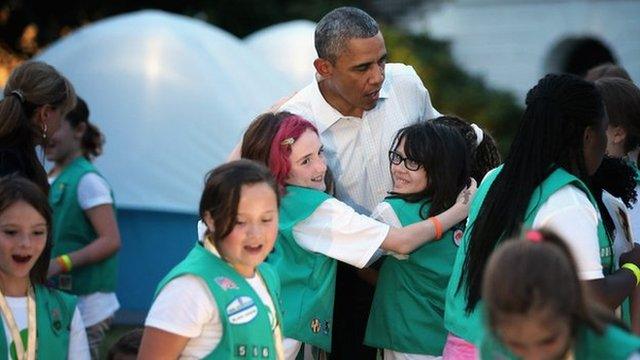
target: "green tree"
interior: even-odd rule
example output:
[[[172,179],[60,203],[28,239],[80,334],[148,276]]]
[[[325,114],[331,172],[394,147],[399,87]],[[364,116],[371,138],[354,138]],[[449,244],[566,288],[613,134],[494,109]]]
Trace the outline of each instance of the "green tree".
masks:
[[[4,0],[0,5],[0,65],[16,63],[2,60],[2,52],[25,60],[34,55],[43,47],[82,25],[111,16],[138,10],[152,8],[201,18],[238,36],[243,37],[257,30],[273,24],[295,19],[306,19],[317,21],[330,10],[340,6],[350,5],[365,9],[379,19],[390,20],[390,13],[375,12],[383,6],[375,6],[372,0],[349,1],[339,0],[187,0],[180,1],[168,0],[66,0],[54,1]],[[507,92],[494,89],[486,85],[482,79],[469,75],[455,64],[448,43],[432,39],[425,35],[409,35],[393,26],[384,26],[383,30],[391,61],[409,64],[413,66],[428,88],[435,106],[441,113],[454,114],[479,124],[489,129],[499,142],[504,153],[516,129],[521,111],[514,96]],[[25,34],[31,34],[33,39],[26,38]]]

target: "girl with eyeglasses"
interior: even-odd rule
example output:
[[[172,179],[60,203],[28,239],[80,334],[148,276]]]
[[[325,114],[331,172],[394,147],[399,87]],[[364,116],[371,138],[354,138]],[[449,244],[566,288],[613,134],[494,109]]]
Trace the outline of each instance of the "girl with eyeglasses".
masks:
[[[252,123],[246,133],[255,135],[243,139],[241,153],[243,157],[252,154],[269,154],[268,165],[281,188],[282,198],[280,213],[278,241],[267,261],[276,268],[282,282],[285,358],[294,359],[301,350],[303,343],[313,346],[312,352],[331,352],[331,331],[333,327],[333,313],[337,260],[361,268],[370,263],[379,249],[405,254],[410,253],[424,243],[434,239],[443,229],[447,229],[465,218],[469,201],[475,190],[474,184],[462,192],[455,202],[440,210],[435,219],[421,221],[402,228],[394,228],[363,215],[357,213],[350,207],[325,193],[325,176],[327,168],[317,129],[311,123],[296,115],[279,113],[262,115]],[[268,142],[258,134],[268,134]],[[261,127],[264,131],[256,132]]]
[[[379,275],[365,338],[365,344],[384,350],[384,359],[435,359],[442,355],[447,333],[444,327],[444,307],[445,293],[460,240],[463,234],[464,224],[461,219],[460,223],[448,229],[440,229],[435,241],[425,243],[409,255],[403,257],[389,256],[384,259]],[[393,188],[389,195],[374,211],[372,216],[394,227],[407,226],[431,218],[456,202],[456,196],[469,182],[471,168],[488,170],[498,164],[499,156],[492,157],[478,156],[483,159],[495,159],[487,164],[471,164],[471,153],[478,150],[484,153],[488,146],[477,147],[484,139],[482,130],[474,131],[472,127],[463,120],[459,121],[467,127],[451,126],[441,119],[454,117],[443,117],[430,121],[421,121],[400,130],[395,137],[389,155]],[[463,136],[465,127],[469,128],[474,141],[468,145]],[[493,153],[497,154],[495,147],[489,146]],[[482,177],[484,173],[475,175]]]

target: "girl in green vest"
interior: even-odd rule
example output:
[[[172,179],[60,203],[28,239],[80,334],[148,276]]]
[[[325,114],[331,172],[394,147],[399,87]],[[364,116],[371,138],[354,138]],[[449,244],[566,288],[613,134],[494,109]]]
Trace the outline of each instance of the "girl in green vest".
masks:
[[[178,358],[219,359],[283,359],[282,349],[279,305],[280,282],[277,275],[264,260],[272,249],[277,235],[278,223],[278,189],[268,169],[257,163],[246,160],[239,160],[219,166],[207,175],[200,203],[200,216],[207,227],[204,238],[159,284],[155,299],[147,317],[138,359],[174,359]]]
[[[361,268],[370,263],[379,249],[407,255],[426,242],[434,239],[440,229],[447,229],[464,219],[467,205],[474,189],[463,190],[455,203],[448,204],[432,217],[400,228],[394,228],[363,215],[358,214],[350,207],[325,193],[326,186],[325,179],[327,168],[317,130],[311,123],[296,115],[266,114],[253,121],[243,139],[241,154],[269,154],[268,163],[284,195],[281,203],[278,241],[267,261],[274,266],[282,279],[284,315],[285,355],[287,359],[292,359],[306,351],[301,349],[303,343],[330,353],[337,260]]]
[[[640,89],[628,79],[617,77],[606,77],[595,80],[596,87],[602,95],[609,121],[609,125],[607,129],[607,155],[622,159],[630,165],[635,172],[635,187],[636,193],[640,194],[640,170],[638,170],[638,162],[640,155]],[[637,240],[640,236],[640,206],[637,202],[629,207],[629,222],[631,229],[631,233]],[[631,325],[634,332],[640,333],[640,301],[634,300]],[[620,182],[619,177],[611,179]],[[640,293],[634,297],[640,299]]]
[[[606,153],[612,157],[624,159],[636,171],[636,192],[640,194],[640,170],[638,170],[638,162],[640,154],[640,88],[630,81],[619,78],[603,78],[595,81],[595,86],[602,95],[609,121],[607,132],[607,144]],[[634,206],[631,212],[631,226],[636,237],[640,235],[640,206]]]
[[[457,194],[468,182],[471,167],[476,171],[476,176],[481,180],[486,172],[499,164],[499,157],[493,139],[476,126],[472,126],[458,118],[445,116],[428,121],[422,121],[402,129],[397,133],[390,151],[390,168],[394,186],[389,197],[377,206],[372,216],[394,227],[401,227],[434,216],[455,203]],[[444,298],[453,263],[464,229],[464,224],[459,224],[450,229],[443,229],[440,240],[422,245],[407,257],[386,257],[380,270],[364,343],[373,347],[384,349],[384,359],[411,359],[418,360],[435,359],[441,356],[447,334],[444,325]],[[467,144],[462,134],[474,139],[472,143]],[[471,164],[471,152],[478,161]]]
[[[561,359],[590,360],[623,360],[640,358],[640,339],[630,333],[610,313],[601,309],[586,294],[586,289],[582,286],[571,251],[565,243],[553,233],[545,230],[529,230],[523,235],[499,246],[489,259],[484,276],[482,290],[487,328],[480,345],[481,358],[489,360],[496,359],[552,360]]]
[[[482,334],[481,295],[480,290],[486,262],[496,246],[506,237],[512,236],[523,226],[535,228],[543,226],[551,229],[565,238],[576,259],[579,277],[591,288],[594,297],[613,310],[635,290],[637,282],[635,270],[640,263],[640,248],[636,247],[621,257],[622,270],[614,271],[611,243],[602,223],[595,201],[586,184],[599,166],[605,151],[607,121],[602,100],[594,85],[571,75],[546,75],[528,94],[520,127],[503,166],[489,173],[484,179],[472,204],[460,250],[457,254],[446,295],[445,326],[450,333],[442,356],[446,359],[464,359],[475,358],[476,352],[473,344],[477,344]]]
[[[78,310],[75,297],[45,286],[50,251],[52,246],[51,229],[51,212],[45,195],[35,184],[21,177],[9,176],[0,179],[0,308],[3,322],[0,326],[0,359],[14,360],[57,359],[90,359],[89,349],[82,319]]]
[[[48,275],[53,278],[58,288],[78,296],[78,305],[85,324],[93,360],[99,359],[99,350],[114,314],[120,307],[116,294],[117,261],[116,256],[121,244],[114,208],[114,200],[111,188],[91,162],[101,154],[104,139],[98,128],[89,121],[89,110],[85,101],[78,96],[76,107],[66,115],[59,129],[52,136],[46,149],[47,158],[56,164],[49,174],[49,180],[52,184],[49,194],[50,204],[53,210],[53,235],[54,245]]]

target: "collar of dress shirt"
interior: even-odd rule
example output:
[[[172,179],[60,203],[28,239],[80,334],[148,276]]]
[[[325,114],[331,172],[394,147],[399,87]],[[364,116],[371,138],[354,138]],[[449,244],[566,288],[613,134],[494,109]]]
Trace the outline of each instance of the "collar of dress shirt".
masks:
[[[324,132],[336,122],[342,118],[346,118],[347,116],[342,115],[339,111],[334,108],[325,100],[320,91],[319,86],[319,76],[316,74],[312,85],[313,89],[311,100],[311,110],[315,117],[314,121],[317,126],[320,133]],[[386,78],[380,90],[379,100],[388,98],[390,90],[389,89],[389,82]],[[363,118],[366,116],[367,110],[363,114]],[[379,102],[378,104],[375,106],[379,106]]]

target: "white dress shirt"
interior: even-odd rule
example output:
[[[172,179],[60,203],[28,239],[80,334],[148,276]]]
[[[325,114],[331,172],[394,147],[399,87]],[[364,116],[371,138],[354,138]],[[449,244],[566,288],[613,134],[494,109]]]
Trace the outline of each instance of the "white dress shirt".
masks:
[[[398,130],[421,119],[431,119],[441,115],[433,107],[427,90],[413,68],[402,64],[387,64],[385,70],[385,79],[375,108],[364,112],[362,118],[344,116],[327,102],[320,92],[318,84],[315,80],[287,101],[280,109],[302,116],[316,125],[320,133],[328,164],[334,175],[336,186],[336,198],[351,206],[360,213],[370,214],[377,204],[383,200],[392,185],[389,166],[388,155],[393,138]]]

